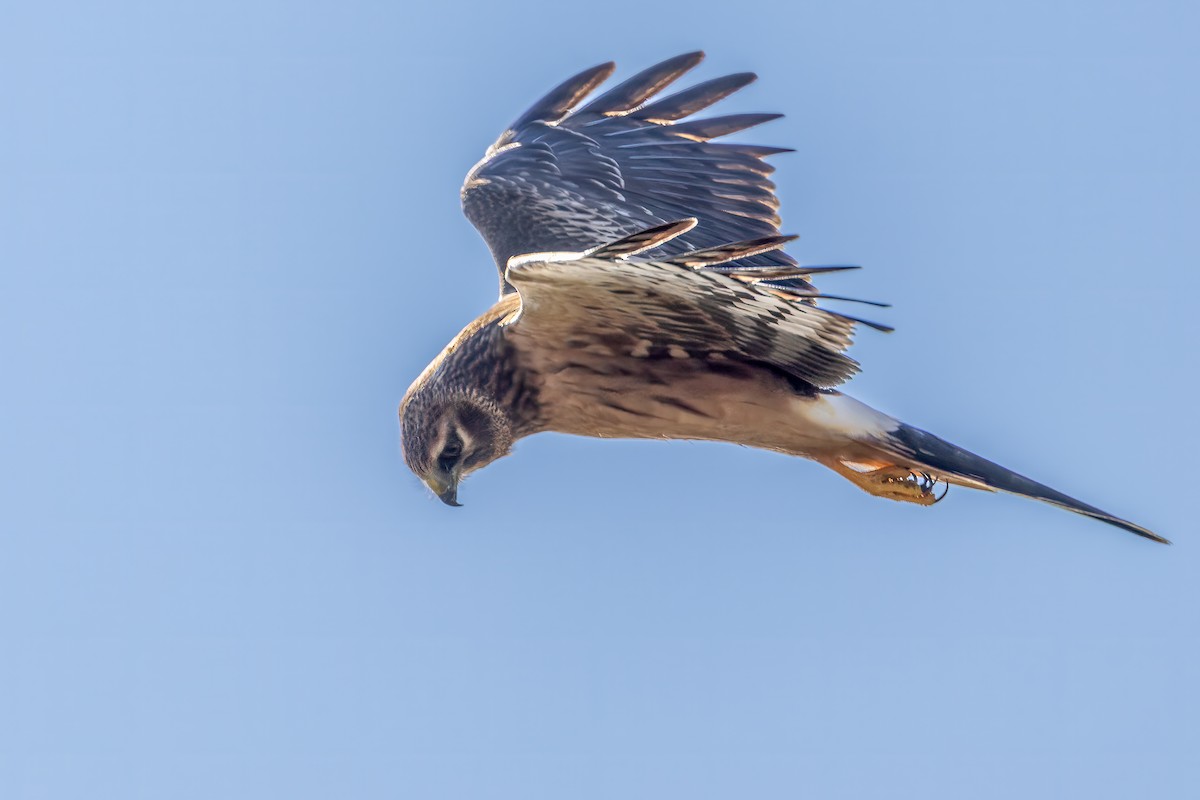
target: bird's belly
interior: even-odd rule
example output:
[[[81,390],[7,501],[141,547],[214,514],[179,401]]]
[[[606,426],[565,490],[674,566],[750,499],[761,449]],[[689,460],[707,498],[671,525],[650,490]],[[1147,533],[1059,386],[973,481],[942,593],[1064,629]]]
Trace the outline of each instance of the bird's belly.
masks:
[[[835,407],[838,402],[856,402],[837,394],[798,394],[789,384],[768,370],[746,364],[726,364],[714,369],[713,363],[694,359],[653,361],[621,359],[586,365],[570,363],[548,373],[541,391],[547,430],[603,438],[644,438],[724,441],[804,456],[820,456],[835,448],[845,446],[849,432],[843,410]]]

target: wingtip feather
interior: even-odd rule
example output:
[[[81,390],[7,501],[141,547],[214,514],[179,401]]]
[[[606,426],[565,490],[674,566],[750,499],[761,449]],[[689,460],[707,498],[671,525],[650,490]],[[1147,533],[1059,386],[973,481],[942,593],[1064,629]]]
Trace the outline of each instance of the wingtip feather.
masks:
[[[758,75],[747,72],[733,74],[703,82],[646,106],[633,113],[637,118],[660,124],[666,124],[692,115],[718,102],[756,80]]]
[[[784,115],[780,113],[748,113],[720,116],[707,119],[695,120],[674,124],[668,130],[674,135],[696,141],[707,141],[718,138],[782,118]]]
[[[698,224],[698,219],[694,218],[685,218],[642,230],[614,241],[587,251],[586,255],[597,258],[608,259],[625,258],[660,246],[692,229]]]
[[[517,130],[535,121],[557,121],[566,115],[576,105],[612,74],[616,67],[615,62],[610,61],[595,66],[581,72],[562,82],[536,102],[510,126],[510,130]]]
[[[726,263],[777,250],[788,243],[797,239],[799,235],[772,235],[688,252],[662,260],[663,262],[697,269]]]
[[[638,73],[605,92],[577,112],[582,115],[610,115],[627,113],[638,107],[700,63],[705,56],[702,50],[679,55],[658,63]]]

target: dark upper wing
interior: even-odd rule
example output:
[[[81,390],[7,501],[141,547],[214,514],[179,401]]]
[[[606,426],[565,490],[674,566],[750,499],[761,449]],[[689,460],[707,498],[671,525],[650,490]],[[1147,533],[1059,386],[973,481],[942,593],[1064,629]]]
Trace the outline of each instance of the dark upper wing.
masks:
[[[858,365],[846,354],[857,319],[814,304],[814,299],[829,296],[787,287],[789,281],[803,280],[820,268],[799,267],[786,263],[778,249],[793,237],[771,236],[667,256],[657,255],[695,229],[696,221],[691,219],[654,227],[586,252],[535,253],[511,258],[505,278],[520,292],[520,312],[506,324],[514,325],[514,335],[531,334],[535,341],[596,342],[617,356],[644,357],[654,352],[716,360],[724,359],[768,364],[815,387],[828,388],[843,382],[855,373]],[[744,267],[754,257],[770,265]],[[641,255],[652,248],[655,256]],[[865,323],[884,330],[887,326]]]
[[[664,98],[652,100],[662,89],[699,63],[704,54],[697,52],[678,56],[645,70],[576,110],[576,106],[614,71],[611,62],[588,70],[562,83],[512,124],[468,175],[462,191],[463,211],[487,241],[502,275],[509,257],[537,251],[581,251],[662,222],[688,217],[698,219],[697,227],[662,248],[666,255],[779,233],[778,202],[764,157],[787,149],[713,142],[709,141],[778,117],[772,114],[740,114],[696,120],[683,120],[755,80],[753,73],[734,74],[705,82]],[[768,261],[753,256],[743,260],[747,266],[796,262],[786,255],[776,253]],[[502,281],[502,294],[513,288]]]

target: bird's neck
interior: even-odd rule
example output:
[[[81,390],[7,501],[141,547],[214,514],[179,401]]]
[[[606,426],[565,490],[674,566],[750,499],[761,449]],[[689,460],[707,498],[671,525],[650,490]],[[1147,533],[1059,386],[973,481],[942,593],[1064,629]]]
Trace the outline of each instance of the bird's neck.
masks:
[[[470,386],[483,393],[508,415],[515,439],[544,429],[540,399],[540,382],[520,357],[518,351],[508,339],[503,323],[519,309],[519,301],[513,293],[502,298],[487,312],[462,331],[447,347],[443,354],[436,379],[453,385]]]

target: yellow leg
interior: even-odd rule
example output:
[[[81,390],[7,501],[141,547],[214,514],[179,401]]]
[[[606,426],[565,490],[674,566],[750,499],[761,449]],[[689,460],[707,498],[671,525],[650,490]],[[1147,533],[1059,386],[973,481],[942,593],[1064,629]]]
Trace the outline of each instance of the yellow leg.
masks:
[[[870,494],[884,498],[927,506],[937,503],[945,495],[935,495],[934,488],[938,481],[935,477],[903,467],[895,465],[887,465],[861,470],[856,469],[842,461],[832,459],[821,462]]]

